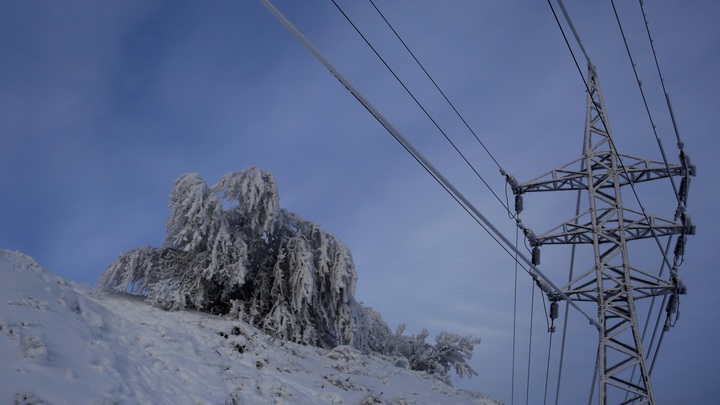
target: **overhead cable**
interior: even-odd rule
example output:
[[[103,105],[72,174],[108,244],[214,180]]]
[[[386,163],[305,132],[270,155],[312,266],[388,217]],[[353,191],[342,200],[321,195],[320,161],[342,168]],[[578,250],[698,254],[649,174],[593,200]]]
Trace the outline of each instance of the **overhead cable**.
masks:
[[[651,49],[653,54],[654,60],[664,94],[666,102],[669,112],[677,142],[678,148],[683,151],[684,145],[681,140],[677,124],[670,101],[669,95],[665,86],[665,82],[659,64],[656,51],[654,45],[654,40],[653,40],[650,32],[648,19],[644,7],[643,0],[639,0],[640,6],[642,12],[646,30]]]
[[[644,20],[655,58],[656,66],[660,75],[667,104],[671,113],[671,117],[675,131],[680,151],[680,158],[686,171],[684,180],[685,190],[678,192],[671,175],[670,180],[673,190],[678,202],[678,208],[675,215],[675,221],[682,215],[684,215],[687,189],[688,175],[694,175],[694,170],[688,163],[687,156],[683,150],[683,145],[679,137],[677,126],[672,110],[667,93],[664,86],[664,81],[660,73],[659,66],[647,23],[647,17],[643,9]],[[661,153],[666,170],[669,172],[669,165],[662,144],[657,133],[639,77],[622,27],[614,1],[615,0],[611,0],[614,13],[634,72],[651,125]],[[672,238],[668,239],[668,244],[664,250],[652,226],[650,229],[652,236],[655,240],[663,260],[659,276],[662,276],[665,266],[675,269],[675,267],[671,265],[668,258],[669,248]],[[558,19],[550,0],[547,0],[567,45],[583,80],[583,82],[589,92],[588,84],[579,68],[577,60],[564,32],[563,28]],[[666,326],[661,333],[660,338],[652,356],[652,364],[650,368],[651,373],[661,345],[662,339],[670,323],[670,317],[672,313],[668,308],[667,313]],[[573,31],[580,46],[584,53],[590,67],[594,68],[587,55],[572,22],[563,5],[561,0],[558,0],[567,21]],[[630,181],[632,191],[645,219],[650,220],[634,186],[634,182]],[[662,313],[661,311],[653,329],[654,331],[648,351],[652,350],[652,345],[660,323],[659,321]],[[617,153],[617,149],[612,138],[608,138],[610,147]],[[607,129],[609,128],[605,115],[600,114],[600,118]],[[622,160],[618,155],[618,162],[622,170],[627,172]],[[650,314],[655,301],[654,298],[646,322],[646,327],[650,322]],[[678,261],[677,254],[673,261],[676,267]],[[672,298],[678,299],[674,291]],[[643,341],[645,338],[645,331],[643,331]],[[641,6],[642,9],[642,0],[640,0]],[[684,232],[680,237],[684,237]],[[684,216],[682,221],[685,223]]]
[[[508,213],[512,214],[509,208],[502,200],[486,181],[483,177],[446,133],[429,113],[427,110],[384,59],[354,23],[351,19],[338,4],[335,0],[331,0],[336,7],[363,40],[403,88],[433,124],[476,175],[505,209]]]
[[[442,90],[436,82],[408,46],[384,15],[375,4],[373,0],[370,0],[370,2],[378,13],[388,26],[405,48],[435,87],[451,107],[456,114],[466,127],[472,134],[500,170],[502,168],[497,160],[464,118],[459,111]]]
[[[501,232],[450,182],[362,95],[312,44],[269,0],[260,0],[263,5],[310,51],[373,116],[423,167],[439,183],[461,204],[493,239],[513,258],[513,252],[528,268],[523,267],[541,288],[546,292],[551,292],[566,300],[600,332],[602,326],[584,311],[563,292],[523,254],[516,248],[512,244],[505,235]]]
[[[588,94],[591,93],[589,85],[583,74],[577,59],[565,33],[565,31],[550,0],[548,0],[548,4],[551,10],[562,35]],[[650,223],[650,218],[645,209],[636,190],[634,181],[628,175],[631,190],[638,204],[644,219]],[[651,236],[655,240],[659,250],[663,257],[664,262],[671,267],[667,254],[663,249],[654,228],[650,227]],[[610,148],[614,151],[617,156],[621,171],[627,175],[627,169],[621,158],[613,138],[608,138]],[[596,105],[597,110],[599,117],[606,129],[610,128],[606,116],[602,113],[602,109]],[[569,25],[574,28],[572,21],[569,15],[565,13],[565,17]],[[589,68],[596,69],[585,52],[584,54],[589,63]],[[562,5],[562,1],[558,0],[558,4]],[[579,41],[579,35],[575,38]]]
[[[618,13],[614,0],[611,0],[613,11],[636,79],[649,120],[664,162],[669,172],[669,167],[662,143],[658,135],[637,70],[636,65],[633,59]],[[640,1],[640,7],[643,15],[643,19],[648,38],[652,51],[656,68],[658,73],[673,126],[678,147],[682,160],[686,155],[683,149],[684,145],[680,138],[676,120],[674,116],[662,74],[659,65],[647,18],[642,1]],[[648,349],[648,353],[652,353],[652,360],[650,370],[651,374],[665,331],[666,333],[667,327],[663,327],[660,338],[653,352],[653,345],[655,338],[657,332],[661,326],[660,320],[667,296],[665,296],[653,328],[652,338]],[[686,208],[687,190],[678,191],[673,178],[670,175],[670,180],[678,205],[675,216],[676,221]],[[652,300],[648,315],[647,325],[650,323],[650,313],[653,309],[656,300]],[[665,258],[668,254],[671,242],[670,238],[665,249]],[[672,313],[668,312],[665,324],[668,325]],[[677,243],[684,242],[684,235],[680,235]],[[687,179],[684,178],[680,188],[683,189],[683,183],[687,188]],[[666,262],[663,262],[661,269],[661,275],[665,267]],[[678,262],[677,252],[674,261],[676,266]],[[645,331],[644,329],[642,339],[645,340]],[[670,269],[670,263],[666,264]]]
[[[632,56],[626,36],[620,20],[614,0],[611,0],[613,10],[625,47],[633,71],[643,102],[653,132],[665,166],[667,171],[670,172],[669,164],[667,158],[664,148],[658,134],[652,115],[650,111],[641,80],[640,80],[636,65]],[[668,176],[678,203],[681,204],[679,193],[672,176]]]
[[[511,382],[511,405],[514,405],[515,379],[516,351],[517,329],[517,313],[518,291],[518,266],[517,253],[515,256],[514,279],[513,313],[513,327],[512,350]],[[515,246],[517,250],[519,242],[519,228],[515,227]]]
[[[525,405],[529,405],[531,372],[532,349],[533,333],[534,310],[535,292],[535,286],[533,283],[531,293],[531,299],[530,314],[529,323],[530,321],[529,330],[528,355],[527,365],[526,386],[526,390]]]
[[[571,55],[576,67],[579,74],[580,75],[586,89],[589,93],[589,87],[582,70],[580,66],[570,43],[565,33],[565,31],[556,12],[551,0],[547,0],[548,5],[551,10],[558,27],[563,37],[565,43]],[[592,65],[588,55],[582,50],[588,62],[588,66]],[[566,20],[571,21],[568,14],[565,13]],[[576,39],[579,43],[579,37],[574,29],[573,30],[576,34]]]
[[[571,30],[574,35],[577,42],[582,52],[585,57],[588,65],[592,64],[589,56],[571,19],[566,9],[562,0],[557,0],[563,14]]]
[[[558,405],[560,396],[560,391],[563,368],[566,343],[568,319],[569,318],[568,303],[565,303],[565,310],[563,322],[563,332],[561,342],[558,370],[555,398],[555,405]],[[576,256],[576,251],[577,245],[574,243],[571,247],[570,261],[569,266],[568,287],[574,278],[574,272]],[[582,195],[582,191],[578,190],[577,194],[575,212],[575,224],[579,224],[579,216],[581,205]],[[584,160],[581,164],[581,169],[585,166]]]
[[[551,333],[549,339],[547,357],[547,361],[545,373],[545,383],[544,396],[543,405],[547,405],[548,384],[549,382],[550,364],[552,348],[552,345],[554,333]]]

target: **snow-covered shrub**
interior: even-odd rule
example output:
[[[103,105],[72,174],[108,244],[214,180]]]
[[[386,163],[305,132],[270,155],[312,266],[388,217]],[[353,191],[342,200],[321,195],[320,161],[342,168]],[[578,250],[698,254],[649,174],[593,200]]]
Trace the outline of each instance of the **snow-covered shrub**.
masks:
[[[183,174],[174,183],[168,203],[169,212],[163,246],[133,249],[121,255],[105,269],[97,284],[100,291],[143,295],[151,304],[166,309],[191,308],[243,318],[277,338],[327,348],[348,345],[361,351],[406,356],[413,369],[445,375],[451,366],[461,376],[475,373],[465,362],[472,354],[472,346],[480,340],[442,333],[435,347],[424,342],[428,332],[404,337],[401,329],[394,336],[378,313],[359,304],[354,297],[357,278],[351,252],[341,241],[315,224],[279,207],[279,199],[275,181],[270,173],[251,167],[239,172],[226,174],[211,188],[195,173]]]
[[[395,350],[394,337],[390,329],[379,313],[371,308],[362,306],[363,311],[365,315],[366,322],[360,325],[363,329],[362,334],[367,336],[367,345],[371,351],[383,354],[394,354]]]
[[[462,336],[445,332],[442,332],[435,337],[434,351],[433,356],[437,358],[437,362],[442,365],[445,370],[449,370],[451,366],[459,377],[478,375],[479,374],[466,363],[472,358],[474,346],[482,341],[478,338],[474,338],[470,336]]]
[[[480,339],[443,332],[437,335],[435,345],[424,342],[429,333],[425,328],[418,335],[403,335],[405,325],[400,325],[393,338],[394,352],[407,358],[411,369],[437,375],[447,381],[448,372],[453,369],[459,377],[478,375],[478,373],[467,364],[467,360],[471,359],[474,346],[480,343]]]

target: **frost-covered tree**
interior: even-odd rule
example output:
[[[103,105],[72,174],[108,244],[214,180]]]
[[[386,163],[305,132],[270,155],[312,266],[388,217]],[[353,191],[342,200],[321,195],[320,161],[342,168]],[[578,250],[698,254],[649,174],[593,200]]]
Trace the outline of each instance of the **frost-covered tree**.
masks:
[[[221,194],[222,198],[233,204],[225,211],[225,215],[233,226],[235,231],[250,233],[250,235],[261,236],[272,232],[277,223],[280,212],[278,192],[275,181],[272,175],[255,167],[250,167],[240,172],[232,172],[223,176],[217,184],[212,189]]]
[[[121,255],[105,269],[98,282],[99,291],[143,295],[152,304],[165,309],[191,308],[243,318],[277,338],[327,348],[349,345],[363,351],[408,357],[411,368],[445,376],[452,366],[460,376],[476,374],[466,363],[479,340],[443,333],[437,336],[435,347],[426,343],[427,330],[418,335],[402,336],[402,330],[393,335],[378,313],[359,304],[354,297],[357,278],[351,252],[338,238],[298,215],[280,208],[276,182],[270,173],[251,167],[242,171],[227,174],[209,188],[197,173],[182,174],[174,183],[168,202],[170,214],[166,224],[166,235],[161,248],[147,247],[131,250]]]
[[[135,293],[145,295],[151,304],[168,309],[178,309],[187,307],[215,311],[231,298],[227,295],[243,286],[247,275],[246,258],[246,246],[243,240],[232,237],[219,200],[196,173],[182,175],[176,180],[170,195],[169,204],[170,216],[166,223],[166,235],[162,249],[147,247],[126,252],[109,265],[98,281],[98,286],[105,291]]]
[[[324,347],[349,344],[368,351],[367,337],[357,332],[365,322],[365,314],[354,298],[356,275],[350,251],[335,237],[297,215],[280,209],[276,184],[270,173],[251,167],[243,171],[224,175],[214,187],[208,187],[197,173],[182,174],[175,182],[168,203],[170,215],[166,223],[166,236],[161,249],[149,247],[128,251],[108,266],[97,284],[102,291],[127,292],[145,295],[150,303],[167,309],[192,308],[227,313],[233,308],[242,308],[242,315],[268,332],[284,339]],[[228,203],[224,209],[221,198]]]

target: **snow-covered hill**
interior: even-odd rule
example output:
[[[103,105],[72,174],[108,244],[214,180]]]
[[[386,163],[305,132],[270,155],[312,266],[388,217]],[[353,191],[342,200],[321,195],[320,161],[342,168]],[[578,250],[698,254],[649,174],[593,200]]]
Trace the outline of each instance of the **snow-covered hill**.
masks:
[[[148,305],[140,298],[129,296],[94,297],[91,287],[70,282],[45,270],[30,257],[16,252],[0,251],[0,403],[9,404],[367,404],[499,404],[485,395],[456,389],[430,376],[406,369],[407,360],[374,355],[366,356],[350,347],[341,346],[329,351],[274,339],[246,323],[191,311],[166,312]]]

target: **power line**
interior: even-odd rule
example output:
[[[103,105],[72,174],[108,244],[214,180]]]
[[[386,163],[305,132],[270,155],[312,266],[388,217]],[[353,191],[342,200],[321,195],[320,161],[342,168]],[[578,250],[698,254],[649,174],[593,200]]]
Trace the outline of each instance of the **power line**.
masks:
[[[630,50],[629,45],[620,20],[614,0],[610,0],[613,10],[625,47],[637,84],[640,91],[644,106],[663,160],[667,170],[669,171],[669,164],[661,141],[657,132],[656,126],[649,108],[646,96],[634,61]],[[672,176],[669,176],[669,178],[673,191],[678,202],[680,205],[680,199],[677,188]]]
[[[574,52],[565,33],[565,31],[550,0],[548,0],[548,4],[551,10],[562,35],[588,94],[591,93],[589,85],[583,74]],[[642,203],[636,190],[634,182],[632,178],[628,175],[630,188],[641,211],[643,218],[650,223],[650,219]],[[627,175],[627,169],[623,162],[613,139],[608,137],[609,145],[616,155],[621,171]],[[658,237],[655,231],[654,227],[650,227],[651,235],[655,240],[663,259],[669,267],[671,266],[668,258],[662,247]],[[606,116],[602,113],[600,108],[596,105],[599,117],[606,129],[610,127]],[[580,42],[584,54],[588,61],[589,67],[594,71],[595,69],[593,64],[590,60]],[[576,35],[578,34],[574,29],[570,16],[565,12],[565,17],[568,23],[573,29]],[[558,0],[558,2],[565,11],[562,1]],[[579,43],[579,36],[575,36]],[[667,161],[665,163],[667,168]]]
[[[527,267],[520,265],[545,292],[557,294],[561,299],[570,300],[568,296],[557,287],[557,285],[533,264],[531,260],[514,247],[504,234],[500,231],[446,178],[355,88],[320,52],[269,0],[260,0],[263,5],[303,44],[370,113],[432,176],[447,192],[452,194],[454,198],[493,239],[513,258],[513,252]],[[579,307],[576,302],[571,302],[572,306],[588,320],[590,324],[601,330],[599,323]]]
[[[535,286],[533,283],[531,293],[530,321],[529,332],[528,355],[527,369],[526,386],[526,393],[525,404],[528,405],[529,403],[529,398],[531,370],[532,349],[533,331],[534,310],[535,292]]]
[[[354,23],[351,19],[338,4],[335,0],[331,0],[332,2],[353,28],[393,76],[413,100],[438,130],[450,144],[481,181],[505,209],[508,213],[512,213],[509,208],[491,187],[477,170],[445,132],[422,104],[414,95],[410,89],[406,85],[399,77]]]
[[[565,310],[563,322],[563,331],[561,343],[556,390],[555,397],[555,404],[559,404],[561,381],[563,368],[566,343],[567,329],[569,315],[568,306],[569,308],[567,301],[565,304]],[[571,250],[569,268],[568,284],[571,283],[574,277],[574,271],[577,245],[573,244]],[[575,218],[578,218],[580,211],[582,196],[582,191],[578,190],[576,199]],[[581,165],[581,169],[584,167],[584,161]],[[576,219],[576,224],[580,221]]]
[[[656,68],[663,92],[677,142],[677,146],[680,151],[680,158],[686,170],[684,185],[681,181],[680,190],[678,197],[678,207],[676,211],[676,218],[687,209],[687,189],[689,186],[689,176],[694,176],[694,168],[690,165],[688,156],[684,150],[684,144],[681,140],[675,116],[670,102],[670,98],[665,85],[665,81],[660,68],[652,36],[650,32],[648,19],[644,7],[643,1],[640,0],[640,8],[643,15],[643,19],[648,39],[653,55]],[[675,262],[674,265],[680,265],[680,263]]]
[[[455,106],[449,99],[429,73],[408,46],[384,15],[375,4],[373,0],[370,0],[370,2],[378,13],[388,26],[405,48],[432,83],[438,91],[452,108],[456,114],[466,127],[472,134],[500,170],[502,168],[497,160],[464,118]]]
[[[513,314],[513,327],[512,350],[511,382],[511,405],[514,405],[515,377],[516,351],[517,323],[517,313],[518,291],[518,268],[517,254],[515,257],[514,280]],[[515,227],[515,246],[517,250],[519,240],[519,228]]]
[[[598,346],[598,350],[596,355],[596,359],[594,369],[590,391],[588,402],[589,405],[592,404],[592,399],[594,395],[594,390],[596,383],[599,387],[598,377],[597,379],[600,368],[600,360],[601,348],[602,347]],[[602,403],[597,405],[603,405]]]
[[[639,1],[648,40],[652,51],[656,69],[659,77],[668,110],[673,126],[674,132],[677,142],[678,149],[680,149],[681,159],[685,159],[684,145],[680,138],[677,122],[674,115],[662,73],[658,61],[653,39],[650,32],[648,19],[644,7],[643,0]],[[663,147],[651,115],[640,79],[639,79],[636,67],[615,5],[614,0],[611,0],[611,2],[617,23],[643,100],[652,128],[666,166],[669,167]],[[653,328],[653,332],[647,350],[652,359],[649,373],[652,373],[660,348],[664,335],[668,328],[671,313],[668,311],[666,321],[657,344],[653,351],[653,346],[658,331],[661,326],[662,308],[666,306],[667,296],[664,296]],[[676,211],[676,220],[686,207],[686,196],[681,195],[682,191],[679,193],[672,177],[670,177],[671,184],[678,203],[678,207]],[[656,301],[654,296],[648,311],[647,320],[643,333],[642,340],[645,341],[647,328],[651,322],[650,317]],[[665,255],[666,257],[670,249],[671,239],[669,239],[665,249]],[[663,262],[660,272],[661,276],[665,268],[666,262]],[[676,256],[674,262],[677,266],[678,261]],[[685,188],[689,179],[685,178]],[[633,375],[634,375],[636,367],[633,367]]]
[[[564,29],[556,12],[551,0],[547,0],[548,5],[551,10],[557,25],[561,33],[565,43],[571,55],[577,70],[580,76],[587,91],[589,92],[589,87],[587,82],[581,69],[577,59],[568,39]],[[588,65],[591,65],[588,55],[584,51],[583,47],[583,51],[588,61]],[[566,20],[570,21],[569,15],[565,13]],[[579,36],[576,36],[576,39],[579,43]]]
[[[573,25],[568,13],[561,1],[562,0],[558,0],[559,3],[566,18],[567,19],[570,26],[576,39],[578,42],[582,50],[584,55],[586,58],[589,65],[593,65],[592,64],[588,55],[584,47],[581,42],[578,34],[576,30],[575,29],[574,25]],[[650,222],[649,217],[648,217],[636,191],[631,181],[630,185],[633,186],[632,189],[638,203],[642,209],[643,213],[643,215],[648,222],[649,224]],[[414,56],[402,39],[397,34],[397,33],[391,25],[389,25],[391,29],[396,35],[401,42],[406,48],[410,53],[416,61],[426,73],[427,75],[427,71],[424,68]],[[621,167],[622,167],[623,171],[627,174],[627,170],[618,155],[618,162]],[[556,14],[555,17],[557,22],[558,20],[558,24],[560,27],[567,44],[569,45],[567,38],[564,34],[564,31],[562,30],[562,26],[560,25]],[[617,149],[614,144],[612,139],[609,139],[611,145],[615,151],[616,155],[617,153]],[[656,240],[657,243],[658,241],[658,247],[659,245],[659,241],[656,234],[655,235],[654,229],[651,229],[653,236]],[[606,127],[608,126],[606,121],[606,117],[605,117],[601,115],[600,119],[601,118]],[[667,262],[666,252],[662,252],[662,248],[660,248],[662,254]],[[664,159],[666,167],[668,170],[669,173],[669,166],[667,163],[667,159]],[[576,65],[578,68],[579,71],[579,65],[573,54],[573,58],[575,61]],[[662,149],[662,144],[660,143],[659,145],[663,154],[663,157],[665,157],[664,151]],[[548,375],[546,375],[546,396],[547,394],[547,383]],[[380,14],[382,18],[389,24],[382,14],[381,12]],[[429,76],[429,78],[431,81],[431,82],[435,83],[433,79],[432,81],[432,77]],[[502,200],[501,203],[507,210],[507,206],[506,204],[502,204]],[[588,86],[587,81],[586,83],[583,77],[583,81],[585,82],[586,87]],[[529,389],[529,375],[528,378],[528,385],[527,389]],[[532,343],[532,342],[530,342],[530,349],[531,351]],[[382,61],[382,58],[376,53],[376,54]],[[439,88],[437,89],[440,90],[441,94],[444,94]],[[375,8],[379,13],[379,11],[376,6]],[[598,113],[599,112],[602,110],[598,109]],[[391,71],[392,73],[392,71],[393,70],[388,67]],[[572,49],[569,47],[571,51],[572,54]],[[553,14],[555,14],[554,11],[553,9]],[[333,1],[336,5],[337,7],[337,4]],[[398,79],[396,75],[396,79],[400,80]],[[548,355],[549,357],[550,353],[548,353]],[[349,22],[352,24],[352,21]],[[502,168],[500,168],[501,170],[502,173]],[[375,6],[374,4],[373,2],[373,6]],[[551,8],[552,10],[552,6],[551,4]],[[532,329],[532,325],[531,323],[531,327]],[[513,372],[513,376],[514,378],[514,374]],[[343,13],[344,15],[346,14],[344,13]],[[363,35],[361,34],[360,34],[361,36]],[[365,39],[364,36],[363,39]],[[368,45],[370,45],[369,42]],[[374,48],[373,51],[375,51]],[[385,63],[384,60],[383,63]],[[403,87],[405,87],[404,84]],[[527,360],[530,361],[530,359]],[[372,50],[372,45],[371,48]],[[387,63],[386,66],[387,68]],[[582,77],[582,72],[581,75]],[[589,93],[589,88],[588,91]],[[410,94],[409,90],[408,91]],[[434,120],[433,121],[435,124]],[[674,187],[674,182],[673,185]],[[497,194],[496,197],[497,199]],[[558,383],[559,385],[559,380]]]
[[[391,30],[396,36],[423,71],[431,82],[435,85],[436,88],[449,104],[458,115],[461,120],[475,137],[488,154],[493,160],[502,172],[502,168],[494,157],[480,140],[475,133],[469,126],[462,116],[439,87],[428,72],[407,45],[387,19],[377,7],[372,0],[369,0],[375,9]],[[588,63],[591,64],[589,56],[587,52],[571,19],[564,5],[561,0],[557,0],[565,17],[580,48]],[[662,144],[659,140],[656,132],[656,139],[658,139],[658,144],[660,148],[666,168],[670,169],[669,168]],[[647,215],[642,204],[639,199],[639,197],[633,187],[633,192],[640,205],[643,209],[643,213],[647,220]],[[668,247],[663,253],[663,257],[667,258]],[[560,379],[560,374],[558,377],[558,389],[559,391]],[[565,37],[566,43],[568,42],[563,31],[563,36]],[[621,160],[620,165],[625,169]],[[579,70],[579,66],[576,60],[576,65]],[[507,208],[507,203],[502,205]],[[657,236],[654,235],[658,243]],[[667,259],[663,262],[668,263]],[[564,341],[563,343],[563,352],[564,350]],[[562,26],[560,25],[558,20],[561,29],[562,31]],[[558,19],[556,15],[556,22]],[[570,49],[570,50],[572,54],[572,49]],[[662,270],[660,274],[662,276]],[[514,377],[514,371],[513,373],[513,379]],[[668,240],[668,245],[670,242]],[[651,119],[652,124],[652,116]],[[647,109],[647,102],[646,107]],[[674,182],[673,187],[674,189]],[[672,183],[672,177],[671,180]],[[662,253],[662,247],[661,250]]]
[[[571,30],[574,35],[577,42],[582,52],[585,57],[588,65],[592,64],[590,58],[587,52],[573,23],[566,9],[562,0],[557,0],[563,14]]]
[[[679,150],[683,150],[684,145],[681,140],[675,117],[671,105],[669,95],[665,86],[665,82],[659,64],[656,51],[654,45],[654,40],[653,40],[650,32],[648,19],[644,7],[643,0],[639,0],[640,6],[642,12],[648,39],[651,47],[656,67],[664,94],[666,102],[672,122]]]
[[[554,333],[550,333],[548,347],[547,357],[547,361],[545,373],[546,373],[545,377],[545,381],[544,398],[543,404],[546,405],[547,403],[548,386],[549,380],[550,362],[552,349],[552,345]]]
[[[636,315],[634,311],[634,296],[628,292],[627,298],[619,299],[612,297],[602,296],[603,292],[604,280],[614,279],[605,270],[604,264],[599,255],[597,234],[603,232],[596,229],[596,214],[595,205],[596,201],[607,202],[614,201],[615,205],[614,211],[618,216],[618,224],[622,228],[624,220],[619,187],[629,184],[648,229],[648,236],[653,236],[663,260],[659,277],[645,273],[659,281],[665,266],[671,267],[668,255],[673,233],[669,233],[668,247],[663,250],[654,224],[639,197],[634,182],[643,180],[639,177],[631,178],[623,160],[623,156],[618,153],[614,140],[610,134],[610,129],[601,96],[595,99],[591,88],[600,94],[597,79],[597,73],[561,0],[557,0],[570,27],[588,63],[588,76],[587,81],[580,70],[578,61],[551,2],[547,0],[559,28],[588,93],[588,117],[586,123],[584,158],[588,160],[594,155],[589,155],[593,128],[590,123],[599,119],[603,129],[597,132],[609,145],[608,163],[612,165],[612,173],[608,173],[613,179],[615,194],[599,195],[594,192],[607,178],[598,178],[598,183],[592,183],[592,166],[588,166],[587,190],[590,194],[590,213],[592,220],[596,267],[597,271],[598,295],[597,299],[600,319],[617,318],[609,305],[627,306],[630,318],[628,321],[621,320],[611,328],[620,328],[623,322],[627,322],[632,331],[632,339],[626,346],[627,351],[619,350],[613,345],[616,341],[614,335],[608,335],[610,329],[601,332],[595,374],[599,376],[598,387],[601,402],[607,400],[607,387],[613,387],[624,391],[626,399],[632,393],[634,399],[643,398],[652,402],[652,395],[645,355],[641,345],[645,332],[641,338],[637,330]],[[683,241],[686,233],[693,233],[689,220],[684,215],[682,203],[686,197],[679,194],[672,177],[678,174],[684,175],[685,195],[687,190],[689,166],[686,156],[681,152],[682,172],[679,165],[675,166],[675,173],[671,170],[654,124],[623,29],[613,0],[612,5],[634,73],[642,95],[646,110],[663,158],[664,169],[660,169],[665,175],[656,178],[669,177],[678,203],[674,226],[680,235],[678,242]],[[641,369],[641,380],[636,384],[634,380],[634,371],[627,380],[619,376],[623,369],[618,368],[623,363],[607,366],[607,352],[608,348],[628,356],[626,362],[633,361],[630,365]],[[677,276],[676,269],[673,267],[671,279],[667,282],[658,283],[654,282],[647,284],[661,293],[672,293],[671,299],[677,300],[676,295],[685,291]],[[629,266],[627,261],[625,241],[621,234],[619,248],[622,252],[624,282],[618,283],[618,287],[632,289],[630,271],[640,271]],[[625,185],[619,182],[618,167],[626,178]],[[549,189],[562,189],[559,183],[553,183]],[[676,250],[674,262],[678,262],[678,252],[683,249],[679,246]],[[682,225],[677,224],[677,219],[682,214]],[[668,311],[668,320],[672,310],[669,304]],[[597,167],[604,167],[605,163],[599,162]],[[591,111],[596,112],[595,116],[591,118]],[[624,156],[630,159],[638,159],[630,156]],[[648,316],[647,325],[651,322]],[[659,321],[654,329],[658,329]],[[660,349],[656,346],[655,353]],[[572,227],[569,223],[563,224]],[[522,192],[523,188],[517,188]],[[603,254],[609,254],[609,250]],[[570,288],[569,293],[574,292]],[[670,322],[666,319],[666,325]],[[623,228],[618,230],[624,232]]]

